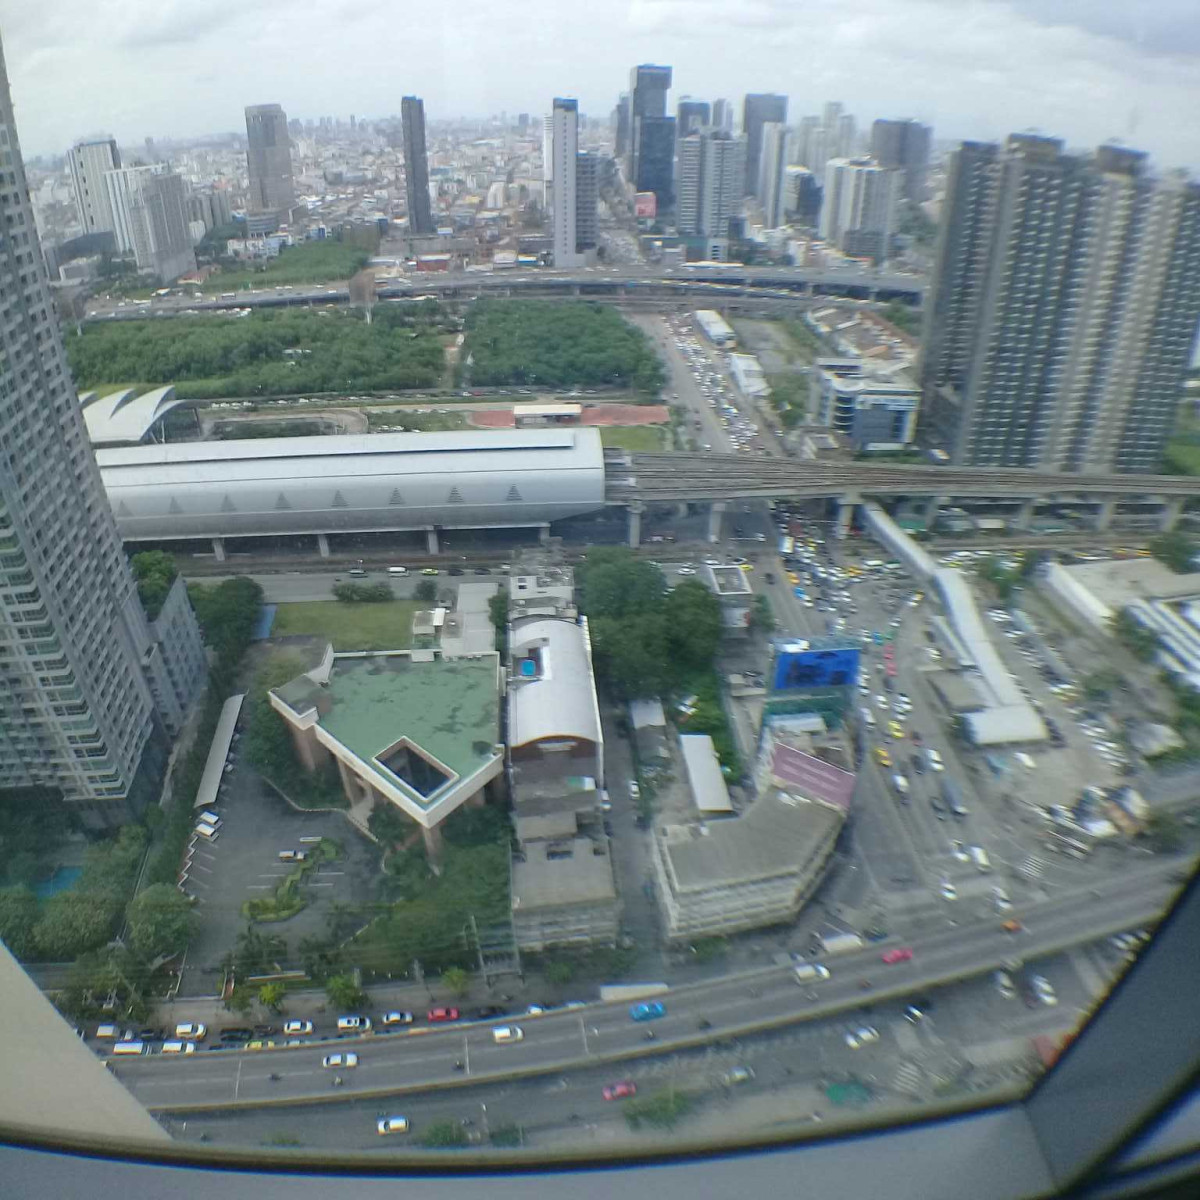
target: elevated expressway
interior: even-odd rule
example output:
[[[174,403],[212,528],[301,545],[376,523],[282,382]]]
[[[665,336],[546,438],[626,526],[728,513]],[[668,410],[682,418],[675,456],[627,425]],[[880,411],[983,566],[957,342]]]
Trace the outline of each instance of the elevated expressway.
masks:
[[[1010,503],[1017,507],[1017,528],[1030,519],[1036,499],[1095,505],[1097,530],[1107,529],[1119,501],[1162,504],[1161,528],[1170,528],[1176,521],[1187,498],[1200,495],[1200,477],[1118,474],[1079,474],[996,467],[943,467],[931,465],[783,459],[774,457],[709,453],[624,453],[608,451],[605,460],[606,504],[629,506],[631,544],[639,540],[638,517],[648,503],[709,502],[713,507],[713,528],[717,530],[725,502],[751,499],[798,498],[827,498],[839,502],[839,532],[844,535],[856,505],[867,497],[878,499],[928,497],[933,508],[957,498],[981,498]]]

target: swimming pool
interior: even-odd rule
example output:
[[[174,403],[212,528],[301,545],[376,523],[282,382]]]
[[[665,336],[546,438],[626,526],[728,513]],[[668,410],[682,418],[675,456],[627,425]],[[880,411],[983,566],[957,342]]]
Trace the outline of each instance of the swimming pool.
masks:
[[[63,866],[57,868],[49,878],[34,885],[33,891],[39,900],[45,900],[62,891],[66,890],[74,885],[82,874],[82,868],[78,866]]]

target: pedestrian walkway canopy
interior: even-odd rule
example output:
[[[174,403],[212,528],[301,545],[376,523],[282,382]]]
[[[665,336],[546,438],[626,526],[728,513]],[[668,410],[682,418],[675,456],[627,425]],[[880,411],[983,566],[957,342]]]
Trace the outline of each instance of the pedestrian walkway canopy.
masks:
[[[238,694],[227,699],[222,707],[194,804],[195,809],[211,809],[216,805],[218,792],[245,694]]]

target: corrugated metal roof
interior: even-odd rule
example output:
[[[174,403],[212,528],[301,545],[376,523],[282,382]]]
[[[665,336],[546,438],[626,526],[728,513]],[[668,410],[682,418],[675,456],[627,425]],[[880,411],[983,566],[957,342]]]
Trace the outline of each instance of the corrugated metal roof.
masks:
[[[571,621],[546,618],[519,624],[512,632],[512,658],[536,657],[539,675],[524,681],[519,674],[511,682],[509,694],[509,745],[516,747],[547,738],[576,738],[598,743],[601,736],[589,650],[584,627]]]
[[[702,813],[732,813],[733,808],[712,739],[709,735],[688,734],[679,736],[680,745],[694,802]]]
[[[195,799],[194,808],[198,810],[216,808],[218,790],[224,773],[224,769],[243,700],[245,694],[239,694],[230,697],[224,702],[213,737]]]

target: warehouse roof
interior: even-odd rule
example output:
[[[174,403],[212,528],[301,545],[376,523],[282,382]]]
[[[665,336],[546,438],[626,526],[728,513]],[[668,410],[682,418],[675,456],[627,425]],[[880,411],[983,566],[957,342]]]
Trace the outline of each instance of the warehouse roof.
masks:
[[[138,445],[150,433],[156,423],[174,409],[193,402],[177,398],[174,386],[167,386],[138,395],[135,389],[123,389],[101,396],[94,392],[85,392],[79,396],[90,441],[95,446],[122,445]]]
[[[712,739],[709,735],[697,734],[681,735],[679,740],[692,796],[697,808],[703,813],[722,814],[732,813],[733,807]]]
[[[540,739],[570,737],[597,743],[602,740],[586,623],[545,617],[518,624],[512,630],[511,656],[513,671],[509,694],[509,744],[515,748]]]

